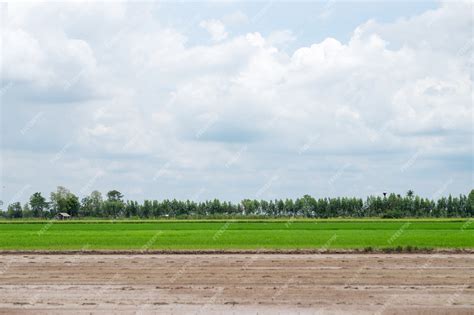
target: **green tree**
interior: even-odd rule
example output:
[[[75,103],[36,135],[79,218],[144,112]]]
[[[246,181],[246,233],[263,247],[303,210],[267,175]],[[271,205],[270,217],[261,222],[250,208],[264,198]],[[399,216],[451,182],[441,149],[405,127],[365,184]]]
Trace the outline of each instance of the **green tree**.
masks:
[[[98,191],[92,191],[90,195],[83,198],[81,202],[81,206],[80,210],[79,215],[84,217],[87,216],[91,216],[102,217],[103,215],[102,211],[103,205],[103,201],[101,193]]]
[[[469,194],[467,198],[467,215],[472,216],[474,216],[474,189],[472,189]]]
[[[40,192],[35,192],[30,198],[29,204],[32,212],[33,217],[44,217],[45,215],[45,211],[46,211],[48,207],[48,203],[44,197],[42,196]]]
[[[61,186],[58,186],[57,191],[51,193],[51,214],[54,216],[61,212],[65,212],[72,216],[77,216],[80,208],[80,203],[78,197],[76,196],[67,189]]]
[[[116,190],[112,190],[107,193],[107,201],[104,202],[104,211],[107,216],[114,217],[119,217],[123,215],[124,214],[125,206],[123,199],[122,201],[123,196],[120,192]]]
[[[32,212],[28,203],[25,203],[23,206],[22,213],[22,217],[25,218],[29,218],[34,217]]]
[[[120,192],[116,190],[111,190],[113,191],[109,191],[107,194],[108,201],[122,201],[123,196]]]
[[[8,218],[21,218],[22,216],[22,208],[20,202],[16,202],[14,203],[13,203],[8,206],[7,215]]]

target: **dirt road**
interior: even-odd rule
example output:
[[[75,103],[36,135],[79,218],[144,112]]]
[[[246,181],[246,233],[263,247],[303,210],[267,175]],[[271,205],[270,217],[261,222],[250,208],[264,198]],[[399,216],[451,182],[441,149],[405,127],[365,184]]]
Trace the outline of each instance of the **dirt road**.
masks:
[[[88,314],[92,313],[135,314],[336,314],[342,313],[359,314],[447,314],[474,314],[474,254],[347,254],[301,255],[255,254],[186,255],[0,255],[0,314],[48,314],[61,313]]]

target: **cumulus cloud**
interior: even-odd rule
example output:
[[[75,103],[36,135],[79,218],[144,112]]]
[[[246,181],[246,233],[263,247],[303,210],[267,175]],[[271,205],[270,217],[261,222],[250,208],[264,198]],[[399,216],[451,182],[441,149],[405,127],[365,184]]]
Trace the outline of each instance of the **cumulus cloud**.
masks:
[[[104,189],[118,188],[140,198],[189,198],[205,188],[200,198],[222,197],[234,200],[254,196],[266,182],[277,174],[279,179],[261,198],[294,196],[309,193],[315,195],[363,195],[381,190],[405,190],[410,187],[429,195],[453,177],[452,191],[470,188],[472,129],[471,33],[468,24],[472,22],[469,3],[446,2],[436,9],[391,23],[366,22],[355,29],[349,41],[344,42],[332,37],[288,53],[280,46],[296,39],[290,30],[276,30],[265,36],[258,32],[241,33],[230,37],[220,20],[204,20],[198,24],[211,34],[212,43],[189,45],[187,35],[161,23],[147,9],[139,10],[132,5],[116,4],[69,6],[38,5],[33,8],[15,8],[2,31],[2,86],[10,88],[2,90],[2,156],[5,162],[3,180],[9,187],[3,194],[12,195],[28,182],[38,190],[51,190],[60,183],[78,191],[101,168],[105,174],[95,183]],[[105,27],[95,32],[86,31],[101,25],[102,11],[107,11]],[[45,188],[32,174],[37,178],[49,177]],[[52,21],[53,27],[46,22],[59,15],[61,19]],[[22,133],[26,125],[31,132]],[[41,120],[33,119],[41,112]]]
[[[220,20],[212,19],[208,20],[205,20],[201,21],[199,25],[203,28],[210,34],[213,41],[221,41],[227,38],[228,34],[226,31],[225,26]]]

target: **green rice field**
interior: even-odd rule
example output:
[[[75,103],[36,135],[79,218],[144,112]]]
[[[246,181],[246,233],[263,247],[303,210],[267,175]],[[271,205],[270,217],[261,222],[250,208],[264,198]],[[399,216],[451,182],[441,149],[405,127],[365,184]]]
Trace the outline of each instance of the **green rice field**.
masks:
[[[474,248],[474,221],[467,219],[428,220],[424,219],[404,220],[257,220],[173,221],[169,220],[157,221],[84,221],[74,220],[65,222],[61,221],[0,221],[0,250],[129,250],[190,250],[221,249],[225,250],[252,249],[363,249],[369,247],[382,249],[408,246],[435,249],[459,248],[468,249]]]

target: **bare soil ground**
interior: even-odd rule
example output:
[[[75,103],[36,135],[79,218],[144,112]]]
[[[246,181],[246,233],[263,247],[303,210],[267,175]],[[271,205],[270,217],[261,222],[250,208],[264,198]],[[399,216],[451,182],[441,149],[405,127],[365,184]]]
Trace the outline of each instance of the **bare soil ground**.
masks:
[[[66,255],[14,254],[0,255],[0,314],[61,314],[65,313],[84,314],[98,313],[117,314],[338,314],[474,314],[474,254],[441,253],[423,254],[264,254],[256,252],[244,254],[214,254],[182,255],[170,254],[148,255],[102,255],[84,254]]]

